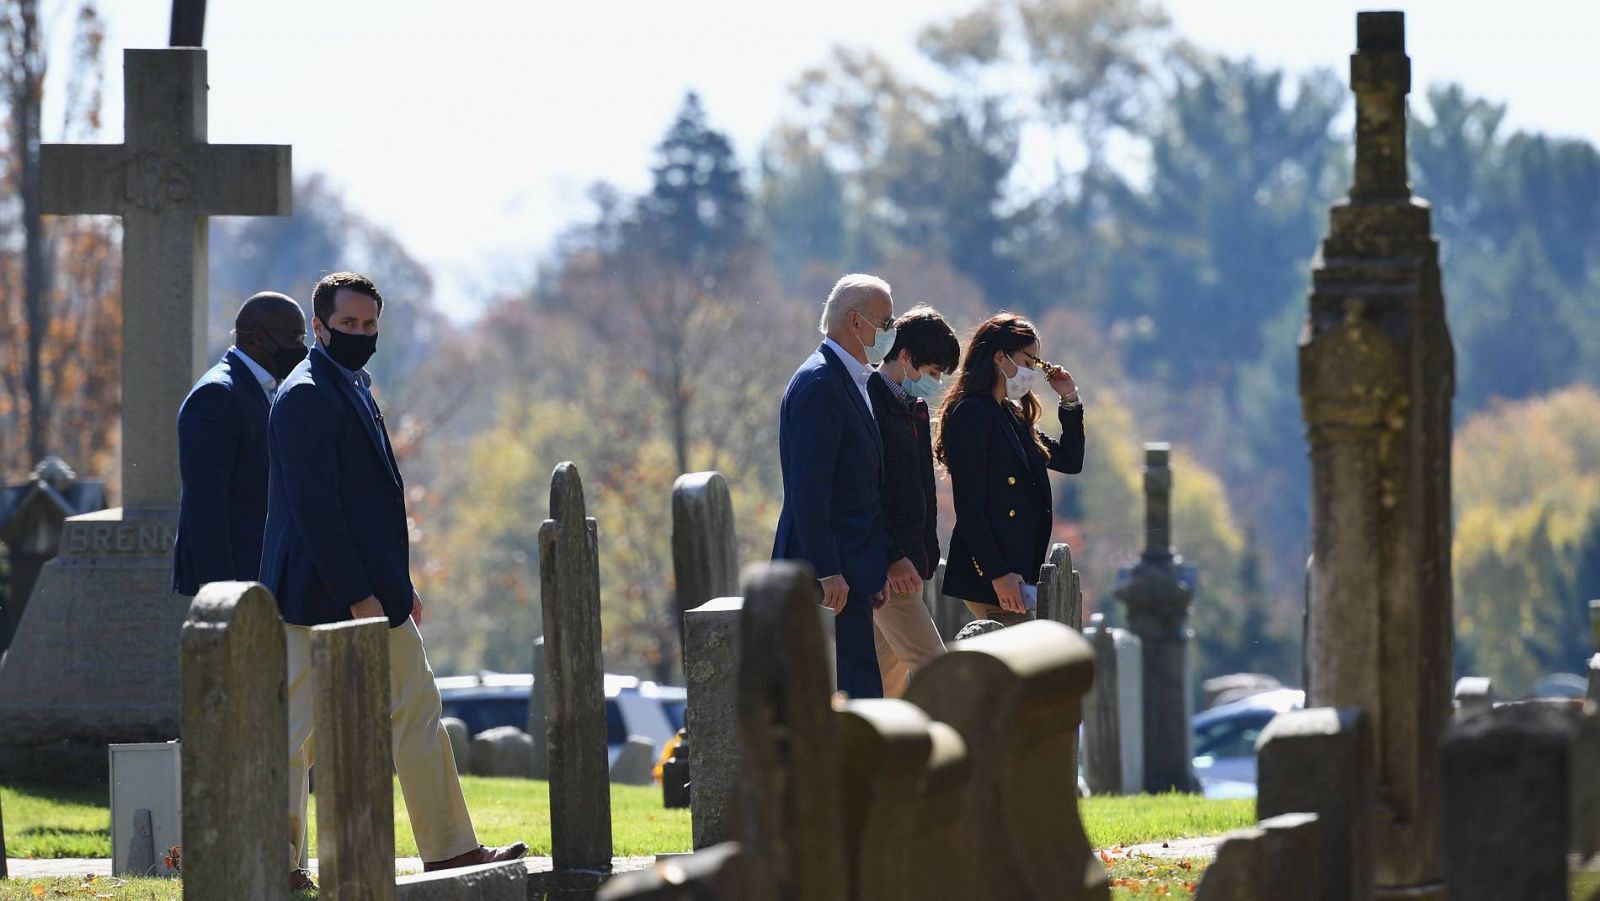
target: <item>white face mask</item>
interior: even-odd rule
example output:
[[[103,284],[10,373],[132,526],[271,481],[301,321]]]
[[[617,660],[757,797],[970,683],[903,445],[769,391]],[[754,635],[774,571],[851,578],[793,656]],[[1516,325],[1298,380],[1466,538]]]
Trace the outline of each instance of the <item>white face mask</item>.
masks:
[[[1017,370],[1015,374],[1006,376],[1002,368],[1001,373],[1005,378],[1007,398],[1018,402],[1030,391],[1037,376],[1037,370],[1022,366],[1011,360]]]
[[[868,362],[875,365],[883,362],[894,345],[897,334],[897,328],[875,328],[875,341],[869,345],[862,341],[864,353]],[[865,315],[861,314],[864,321]]]

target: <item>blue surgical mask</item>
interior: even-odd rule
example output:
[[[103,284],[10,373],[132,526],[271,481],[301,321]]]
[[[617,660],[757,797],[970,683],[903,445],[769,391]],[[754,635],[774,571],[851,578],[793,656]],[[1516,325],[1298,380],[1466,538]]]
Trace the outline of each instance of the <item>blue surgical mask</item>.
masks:
[[[940,378],[927,374],[922,374],[914,379],[909,378],[901,382],[903,388],[909,396],[921,399],[926,399],[932,396],[939,390],[941,383]]]

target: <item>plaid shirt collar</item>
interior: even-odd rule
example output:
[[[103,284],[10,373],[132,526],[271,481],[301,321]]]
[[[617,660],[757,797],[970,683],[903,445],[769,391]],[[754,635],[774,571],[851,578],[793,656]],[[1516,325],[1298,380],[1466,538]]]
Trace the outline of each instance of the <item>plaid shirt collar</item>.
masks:
[[[898,382],[882,374],[881,370],[875,370],[874,375],[885,384],[896,399],[909,407],[911,404],[912,398]]]

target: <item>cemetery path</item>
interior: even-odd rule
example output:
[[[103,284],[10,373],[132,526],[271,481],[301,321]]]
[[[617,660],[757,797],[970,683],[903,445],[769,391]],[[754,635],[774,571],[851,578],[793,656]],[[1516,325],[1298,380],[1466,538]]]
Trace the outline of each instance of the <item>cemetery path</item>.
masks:
[[[1108,857],[1113,860],[1143,856],[1162,858],[1187,858],[1214,857],[1217,846],[1227,837],[1222,835],[1214,836],[1187,838],[1100,849],[1095,853],[1104,860]]]
[[[10,879],[55,878],[89,875],[110,876],[112,863],[110,858],[59,858],[55,859],[7,859]],[[648,868],[655,863],[655,857],[613,857],[613,872],[626,872]],[[396,875],[408,875],[422,872],[421,858],[411,857],[396,859]],[[553,869],[552,857],[531,857],[526,859],[530,873],[546,872]],[[310,868],[314,874],[318,869],[318,861],[312,858]]]

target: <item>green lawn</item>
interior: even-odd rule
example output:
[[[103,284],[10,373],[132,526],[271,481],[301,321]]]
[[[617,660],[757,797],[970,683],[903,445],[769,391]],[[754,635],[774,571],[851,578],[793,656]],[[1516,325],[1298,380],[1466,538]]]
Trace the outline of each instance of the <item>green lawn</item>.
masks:
[[[1107,856],[1117,899],[1189,896],[1187,886],[1198,882],[1205,862],[1132,857],[1120,850],[1124,846],[1171,839],[1221,834],[1253,823],[1252,800],[1209,801],[1190,795],[1091,798],[1080,804],[1087,832],[1095,848],[1113,849]],[[106,789],[20,785],[0,787],[9,857],[110,857]],[[548,783],[527,780],[463,777],[463,784],[480,840],[493,845],[525,840],[535,855],[549,855]],[[691,842],[689,811],[663,809],[658,788],[612,786],[612,819],[615,853],[619,856],[643,856],[689,849]],[[66,897],[106,897],[136,901],[178,899],[182,893],[174,880],[71,879],[0,882],[0,901]],[[397,856],[417,856],[397,784],[395,791]]]

